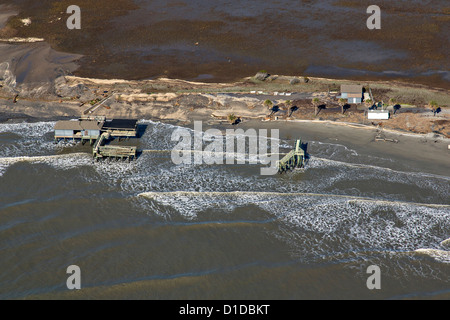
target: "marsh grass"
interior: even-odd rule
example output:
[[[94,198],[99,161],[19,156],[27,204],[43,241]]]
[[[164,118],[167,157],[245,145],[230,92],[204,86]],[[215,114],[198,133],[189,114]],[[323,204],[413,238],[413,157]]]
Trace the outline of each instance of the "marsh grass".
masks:
[[[86,54],[92,49],[99,40],[96,32],[85,32],[92,30],[102,30],[107,24],[109,20],[121,15],[125,15],[129,10],[138,9],[132,0],[126,0],[104,1],[77,0],[76,5],[80,7],[82,16],[81,23],[82,27],[81,30],[69,30],[66,25],[66,21],[71,16],[65,12],[69,6],[75,3],[71,0],[62,0],[57,2],[48,0],[36,1],[28,0],[18,15],[8,18],[7,26],[15,30],[18,37],[43,37],[56,49],[78,53]],[[31,18],[32,24],[25,27],[21,20],[26,18]]]

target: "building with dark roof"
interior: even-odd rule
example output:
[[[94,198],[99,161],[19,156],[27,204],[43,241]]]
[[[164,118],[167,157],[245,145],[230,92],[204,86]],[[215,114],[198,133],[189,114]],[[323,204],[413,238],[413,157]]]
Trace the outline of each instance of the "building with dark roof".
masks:
[[[110,120],[93,118],[89,119],[82,118],[78,120],[58,121],[55,125],[55,139],[72,139],[91,140],[95,140],[104,132],[109,132],[111,136],[124,137],[133,137],[137,135],[137,120],[133,119],[116,119]]]

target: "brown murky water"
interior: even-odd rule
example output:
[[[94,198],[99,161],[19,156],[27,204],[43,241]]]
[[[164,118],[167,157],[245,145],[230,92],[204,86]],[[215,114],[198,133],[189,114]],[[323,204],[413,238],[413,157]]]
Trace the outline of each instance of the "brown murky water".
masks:
[[[411,170],[406,164],[330,140],[315,133],[300,130],[312,155],[307,170],[272,176],[260,176],[260,165],[174,165],[169,156],[175,144],[170,138],[177,126],[143,121],[147,128],[138,145],[145,152],[133,163],[111,162],[93,163],[88,147],[55,145],[52,140],[54,122],[0,125],[0,298],[163,299],[366,299],[421,298],[448,299],[450,292],[450,260],[448,240],[450,236],[449,177]],[[77,264],[81,269],[81,290],[74,292],[66,288],[66,267]],[[369,290],[366,285],[370,265],[379,266],[381,271],[381,290]],[[282,138],[280,143],[284,152],[292,147],[293,141]]]

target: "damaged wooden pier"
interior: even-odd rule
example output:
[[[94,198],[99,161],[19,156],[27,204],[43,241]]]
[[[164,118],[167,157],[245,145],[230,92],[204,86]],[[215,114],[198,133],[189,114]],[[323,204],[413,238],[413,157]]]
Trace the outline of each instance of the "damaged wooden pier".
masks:
[[[302,144],[301,139],[296,140],[296,149],[292,150],[280,160],[277,162],[278,172],[280,174],[289,170],[292,170],[296,168],[301,168],[305,167],[307,158],[306,147]]]
[[[137,147],[133,146],[124,146],[108,145],[110,141],[116,138],[120,139],[124,138],[128,139],[137,137],[137,120],[133,119],[116,119],[108,120],[104,117],[88,117],[84,116],[77,120],[62,121],[58,121],[55,126],[55,142],[63,140],[81,141],[83,144],[88,140],[93,147],[93,157],[98,161],[102,159],[132,160],[136,158],[137,152]]]
[[[109,158],[109,159],[113,158],[119,160],[129,159],[129,161],[133,160],[136,156],[137,152],[137,148],[134,146],[111,146],[105,145],[111,138],[111,134],[108,132],[104,132],[100,137],[95,143],[93,149],[93,157],[98,161],[102,159]]]

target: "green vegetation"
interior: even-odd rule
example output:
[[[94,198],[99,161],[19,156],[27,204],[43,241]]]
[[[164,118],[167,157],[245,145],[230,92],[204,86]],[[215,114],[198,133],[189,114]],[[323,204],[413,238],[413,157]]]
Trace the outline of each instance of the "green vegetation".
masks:
[[[237,118],[234,114],[230,114],[227,116],[227,120],[232,124],[236,122],[235,121],[237,120]]]
[[[25,0],[23,10],[19,15],[12,17],[8,20],[8,27],[14,29],[17,37],[34,37],[43,38],[52,45],[53,48],[63,51],[75,53],[93,54],[93,49],[99,44],[98,34],[91,32],[87,32],[87,30],[101,30],[105,25],[107,21],[122,15],[126,15],[128,11],[139,8],[130,0],[102,1],[79,0],[75,3],[82,9],[81,30],[69,30],[66,25],[66,21],[69,16],[66,11],[69,6],[74,4],[72,0],[50,1],[42,1],[36,6],[37,1]],[[30,18],[32,22],[29,26],[25,26],[20,19]]]
[[[440,90],[442,89],[435,90],[430,88],[413,86],[408,86],[408,84],[400,85],[391,85],[388,83],[379,83],[375,82],[370,84],[374,98],[378,101],[383,99],[387,102],[390,98],[394,98],[397,102],[401,101],[402,105],[408,104],[413,106],[422,107],[427,105],[429,101],[433,100],[437,102],[441,107],[450,106],[450,97],[447,90]],[[379,91],[384,92],[384,97],[380,96]]]
[[[432,111],[435,117],[436,114],[441,112],[441,108],[440,107],[436,101],[433,100],[429,102],[429,106],[430,106]]]
[[[270,100],[268,99],[264,101],[264,105],[268,107],[269,108],[271,108],[273,104],[274,103]]]
[[[436,107],[437,108],[438,107],[438,103],[434,100],[432,100],[429,102],[429,106],[433,108]]]
[[[89,102],[91,105],[94,105],[101,101],[99,98],[97,98],[92,100]]]
[[[345,111],[344,106],[345,106],[347,102],[346,99],[342,98],[341,97],[338,101],[338,102],[341,107],[341,111],[343,115]]]

